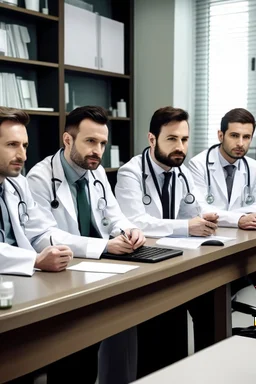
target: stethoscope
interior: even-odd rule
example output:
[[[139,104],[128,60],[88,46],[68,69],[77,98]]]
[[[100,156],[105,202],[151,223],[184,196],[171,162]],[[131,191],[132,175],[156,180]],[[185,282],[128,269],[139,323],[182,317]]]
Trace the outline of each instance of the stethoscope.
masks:
[[[209,160],[210,152],[215,148],[220,146],[220,144],[216,144],[214,145],[208,149],[206,157],[206,163],[207,181],[208,185],[207,186],[207,194],[205,199],[208,204],[212,204],[213,203],[215,199],[213,194],[211,190],[211,182],[209,166],[211,164]],[[251,194],[250,175],[250,171],[249,166],[247,161],[243,156],[242,159],[246,168],[247,176],[247,182],[245,186],[244,185],[244,190],[243,195],[244,193],[244,198],[243,200],[246,205],[252,205],[255,201],[255,197]]]
[[[93,186],[94,184],[95,188],[98,183],[101,187],[102,191],[102,196],[98,200],[97,206],[98,210],[102,212],[102,217],[101,222],[103,226],[107,226],[110,224],[110,220],[106,217],[106,211],[107,205],[106,192],[103,183],[99,180],[97,180],[93,172],[91,171],[90,171],[94,179]],[[56,182],[62,183],[62,180],[59,179],[54,177],[53,162],[53,160],[56,154],[54,154],[51,158],[50,164],[51,166],[52,177],[51,179],[52,185],[53,199],[50,204],[53,209],[57,209],[59,206],[59,202],[57,198],[56,187]]]
[[[150,205],[152,201],[152,200],[151,196],[147,193],[146,188],[146,183],[147,175],[145,172],[145,158],[146,158],[148,166],[160,199],[162,201],[161,191],[160,190],[154,170],[149,157],[149,148],[151,147],[147,147],[143,150],[142,157],[142,178],[143,194],[142,201],[144,205]],[[182,171],[180,167],[178,167],[179,171],[178,177],[182,177],[185,183],[187,192],[185,197],[184,198],[184,202],[187,204],[193,204],[195,201],[195,197],[190,191],[189,185],[187,179],[185,175]]]
[[[12,185],[12,186],[17,194],[19,199],[18,208],[18,213],[20,224],[23,229],[25,229],[25,225],[28,221],[29,220],[29,216],[27,210],[27,205],[24,200],[23,201],[20,192],[18,188],[14,182],[8,178],[5,179]],[[5,239],[5,234],[3,235],[4,231],[2,230],[1,229],[1,234],[4,239]]]

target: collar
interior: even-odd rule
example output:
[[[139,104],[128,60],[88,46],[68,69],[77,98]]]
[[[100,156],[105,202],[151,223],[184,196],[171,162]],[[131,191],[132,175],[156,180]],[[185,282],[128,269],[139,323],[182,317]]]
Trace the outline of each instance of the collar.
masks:
[[[69,185],[70,184],[71,185],[75,183],[75,182],[83,177],[86,177],[87,173],[84,169],[78,166],[73,162],[72,161],[72,165],[69,164],[64,155],[64,150],[61,150],[60,155],[60,159],[64,172],[66,178]]]
[[[231,165],[222,155],[219,148],[218,149],[218,154],[220,163],[222,167],[223,168],[228,165]],[[240,159],[236,160],[232,165],[233,165],[238,169],[240,169]]]

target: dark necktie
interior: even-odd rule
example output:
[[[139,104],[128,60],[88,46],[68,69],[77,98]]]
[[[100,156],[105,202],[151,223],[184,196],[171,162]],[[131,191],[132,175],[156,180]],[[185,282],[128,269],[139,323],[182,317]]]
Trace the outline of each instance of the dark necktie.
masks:
[[[90,232],[91,214],[90,204],[89,204],[87,196],[85,190],[85,185],[88,181],[84,178],[76,181],[77,193],[77,199],[78,219],[80,234],[83,236],[89,236]]]
[[[226,183],[227,184],[228,200],[230,203],[230,199],[232,191],[233,182],[234,178],[234,174],[235,166],[233,165],[229,165],[224,167],[227,172]]]
[[[164,172],[165,179],[164,182],[162,190],[162,198],[163,218],[166,219],[170,219],[168,218],[174,219],[175,217],[175,172]],[[169,185],[171,177],[173,177],[172,181],[171,194],[171,215],[170,212],[170,204]]]

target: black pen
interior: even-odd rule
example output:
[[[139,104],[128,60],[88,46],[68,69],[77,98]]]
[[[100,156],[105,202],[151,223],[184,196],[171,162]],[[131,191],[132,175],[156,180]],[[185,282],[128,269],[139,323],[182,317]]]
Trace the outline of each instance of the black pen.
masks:
[[[120,228],[120,234],[124,236],[125,238],[129,240],[128,236],[127,235],[124,230]]]
[[[128,241],[130,245],[131,244],[130,240],[124,230],[120,228],[120,233],[127,241],[127,243]]]
[[[52,236],[50,236],[50,245],[53,246],[53,243]]]

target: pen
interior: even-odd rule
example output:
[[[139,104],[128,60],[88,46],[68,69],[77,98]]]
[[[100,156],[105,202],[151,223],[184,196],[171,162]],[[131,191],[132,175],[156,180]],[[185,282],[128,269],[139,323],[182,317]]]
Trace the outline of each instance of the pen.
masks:
[[[127,235],[124,230],[120,228],[120,234],[123,236],[129,241],[129,239]]]
[[[53,246],[53,243],[52,236],[50,236],[50,245]]]

